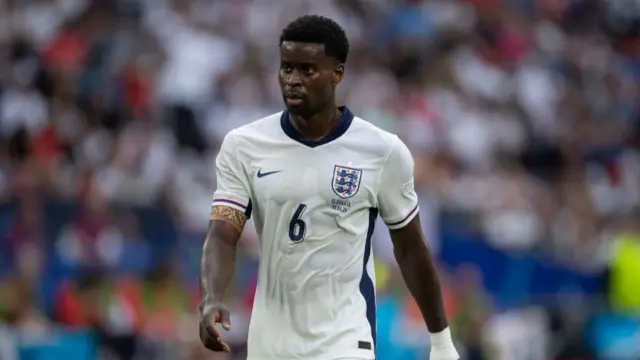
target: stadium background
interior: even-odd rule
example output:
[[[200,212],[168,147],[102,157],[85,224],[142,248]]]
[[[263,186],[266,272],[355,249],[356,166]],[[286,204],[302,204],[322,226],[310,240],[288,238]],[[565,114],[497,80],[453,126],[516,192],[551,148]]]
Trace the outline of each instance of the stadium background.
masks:
[[[279,29],[303,12],[331,16],[344,26],[352,43],[346,78],[339,90],[341,99],[357,114],[403,137],[414,153],[423,224],[441,268],[446,304],[463,359],[640,359],[640,196],[639,107],[640,53],[638,1],[540,0],[346,0],[342,1],[210,0],[1,0],[0,15],[0,360],[111,359],[230,359],[204,352],[197,339],[197,267],[215,182],[214,161],[220,140],[228,130],[281,109],[276,81]],[[428,333],[398,274],[384,226],[377,226],[375,252],[378,261],[379,359],[427,359]],[[257,265],[256,233],[249,227],[244,235],[237,275],[228,302],[232,310],[233,331],[225,335],[235,349],[233,359],[242,359]]]

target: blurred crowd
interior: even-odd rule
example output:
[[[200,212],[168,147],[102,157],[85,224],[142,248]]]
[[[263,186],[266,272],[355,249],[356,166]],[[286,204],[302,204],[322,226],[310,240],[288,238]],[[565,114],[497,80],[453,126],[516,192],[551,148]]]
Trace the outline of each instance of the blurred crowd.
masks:
[[[640,289],[640,216],[640,1],[630,0],[297,0],[0,0],[0,359],[158,359],[243,359],[258,257],[256,235],[250,224],[245,231],[236,278],[228,302],[233,311],[231,332],[225,335],[234,350],[230,357],[206,354],[197,338],[197,266],[215,184],[215,159],[220,141],[229,130],[282,109],[282,98],[277,85],[278,37],[282,27],[299,15],[312,12],[333,18],[345,28],[351,44],[346,76],[339,88],[340,102],[348,105],[355,114],[401,136],[414,153],[423,227],[441,267],[446,305],[464,359],[640,359]],[[425,359],[428,355],[427,330],[398,273],[384,226],[377,226],[374,248],[378,263],[379,359]],[[568,286],[539,294],[525,285],[533,280],[529,257],[542,264],[552,263],[568,276],[593,278],[599,285],[586,292]],[[511,266],[501,273],[510,289],[525,286],[521,294],[504,299],[487,285],[497,274],[490,262],[466,258],[473,248],[502,255]],[[608,341],[586,334],[587,324],[605,311],[607,325],[617,321]],[[598,355],[598,341],[617,344]]]

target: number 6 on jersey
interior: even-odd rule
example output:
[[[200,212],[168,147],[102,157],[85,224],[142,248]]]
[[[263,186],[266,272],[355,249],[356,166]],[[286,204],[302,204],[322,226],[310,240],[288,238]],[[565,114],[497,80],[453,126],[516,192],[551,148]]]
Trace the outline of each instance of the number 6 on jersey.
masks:
[[[306,224],[301,218],[303,214],[307,207],[306,204],[300,204],[295,211],[289,224],[289,235],[290,239],[294,242],[299,242],[303,240],[305,235],[306,229]]]

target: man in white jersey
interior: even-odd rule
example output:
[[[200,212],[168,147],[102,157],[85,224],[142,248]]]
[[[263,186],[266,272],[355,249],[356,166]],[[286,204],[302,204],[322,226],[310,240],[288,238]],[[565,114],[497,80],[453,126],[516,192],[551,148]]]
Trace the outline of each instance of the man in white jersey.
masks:
[[[260,259],[258,283],[249,332],[248,360],[279,360],[294,359],[317,360],[375,359],[376,333],[375,295],[371,241],[375,219],[379,214],[390,229],[396,258],[409,288],[421,309],[431,334],[431,360],[458,360],[443,309],[438,277],[420,227],[417,200],[413,182],[413,159],[408,149],[398,138],[353,115],[348,108],[335,106],[335,88],[342,79],[349,46],[344,31],[332,20],[319,16],[303,16],[284,28],[280,41],[281,62],[279,74],[286,110],[233,130],[225,137],[217,159],[217,189],[214,195],[210,226],[203,250],[200,279],[202,291],[200,337],[205,346],[214,351],[231,351],[216,329],[217,322],[227,331],[230,327],[229,311],[223,303],[224,293],[233,275],[237,243],[247,219],[253,215],[260,242]]]

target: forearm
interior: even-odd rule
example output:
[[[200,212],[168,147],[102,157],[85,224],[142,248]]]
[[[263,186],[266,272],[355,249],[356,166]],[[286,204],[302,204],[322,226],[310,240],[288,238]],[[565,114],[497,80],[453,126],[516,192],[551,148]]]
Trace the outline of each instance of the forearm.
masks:
[[[202,300],[203,303],[214,301],[220,301],[224,295],[232,279],[235,270],[236,244],[232,244],[219,237],[214,236],[208,236],[203,247],[203,251],[200,266],[200,284]]]
[[[403,277],[409,290],[415,299],[417,304],[420,309],[430,333],[437,333],[447,328],[448,324],[445,313],[442,298],[442,293],[438,274],[432,260],[430,252],[426,244],[423,243],[419,246],[415,246],[412,248],[406,248],[396,247],[394,252],[400,268]]]

